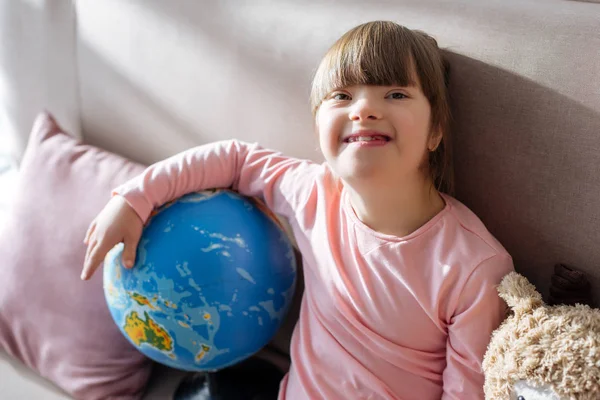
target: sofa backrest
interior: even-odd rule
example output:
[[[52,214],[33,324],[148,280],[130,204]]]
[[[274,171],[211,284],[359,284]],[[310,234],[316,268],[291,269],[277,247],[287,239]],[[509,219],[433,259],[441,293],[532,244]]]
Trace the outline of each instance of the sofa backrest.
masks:
[[[75,1],[76,39],[73,45],[76,63],[77,102],[82,131],[87,141],[147,164],[198,144],[232,137],[260,143],[296,156],[321,160],[308,102],[311,77],[321,57],[337,37],[351,27],[370,20],[387,19],[432,34],[444,49],[451,64],[451,93],[457,198],[473,209],[513,256],[517,270],[529,277],[545,296],[555,263],[563,263],[586,272],[600,301],[600,206],[600,59],[600,3],[562,0],[479,0],[331,1],[261,1],[131,0]]]
[[[4,161],[9,158],[18,163],[23,154],[34,119],[43,108],[51,110],[69,132],[76,136],[81,136],[79,113],[79,103],[76,52],[76,29],[75,10],[71,1],[35,0],[31,1],[0,1],[0,172]]]

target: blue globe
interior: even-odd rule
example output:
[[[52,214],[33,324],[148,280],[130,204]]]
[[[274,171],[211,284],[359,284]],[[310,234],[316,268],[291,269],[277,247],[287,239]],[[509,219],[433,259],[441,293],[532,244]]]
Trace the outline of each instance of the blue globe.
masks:
[[[230,190],[211,190],[183,196],[153,212],[146,225],[138,246],[136,264],[132,269],[124,269],[121,259],[123,244],[119,244],[108,253],[104,265],[104,292],[112,317],[126,338],[144,354],[157,362],[185,371],[216,371],[246,359],[267,344],[279,328],[290,306],[296,284],[297,262],[291,242],[274,215],[258,200],[246,198]]]

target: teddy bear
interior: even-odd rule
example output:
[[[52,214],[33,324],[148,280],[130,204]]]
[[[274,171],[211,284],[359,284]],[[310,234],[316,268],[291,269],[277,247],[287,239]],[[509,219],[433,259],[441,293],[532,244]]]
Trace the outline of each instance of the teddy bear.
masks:
[[[537,289],[524,276],[516,272],[511,272],[503,278],[497,289],[500,296],[509,306],[509,315],[493,333],[483,360],[483,369],[485,377],[484,390],[486,400],[600,400],[600,310],[583,304],[567,305],[546,305]]]

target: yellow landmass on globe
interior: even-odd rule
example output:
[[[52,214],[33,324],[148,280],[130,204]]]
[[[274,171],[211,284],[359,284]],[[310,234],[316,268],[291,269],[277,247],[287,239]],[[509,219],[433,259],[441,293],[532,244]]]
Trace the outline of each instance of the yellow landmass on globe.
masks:
[[[166,330],[158,324],[145,312],[144,313],[145,320],[141,319],[136,311],[132,311],[126,318],[124,330],[134,343],[139,347],[142,343],[146,343],[162,351],[173,351],[173,340]]]
[[[177,309],[177,305],[174,303],[167,300],[164,301],[164,302],[166,306],[171,308],[173,309]]]
[[[201,347],[201,351],[197,353],[196,358],[195,356],[196,361],[201,361],[204,357],[209,350],[210,352],[210,346],[208,346],[204,344],[202,344]]]
[[[159,310],[159,308],[154,305],[148,298],[138,293],[134,292],[130,292],[130,295],[134,301],[136,301],[138,304],[143,306],[147,306],[154,310]]]
[[[191,328],[189,327],[191,326],[186,323],[182,321],[178,321],[180,320],[176,321],[180,324],[179,325],[185,328]]]
[[[107,294],[111,297],[117,297],[118,295],[118,293],[114,285],[109,281],[105,283],[105,287]]]

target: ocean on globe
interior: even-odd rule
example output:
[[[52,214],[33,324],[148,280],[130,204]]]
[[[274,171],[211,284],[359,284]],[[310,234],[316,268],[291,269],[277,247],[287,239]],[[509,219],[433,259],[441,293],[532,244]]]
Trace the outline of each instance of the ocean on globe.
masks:
[[[108,253],[104,265],[104,292],[112,317],[126,338],[144,354],[157,362],[185,371],[216,371],[246,359],[267,344],[279,328],[290,306],[296,284],[297,262],[291,242],[274,215],[259,200],[246,198],[231,190],[209,190],[183,196],[153,212],[143,231],[137,250],[136,265],[131,269],[123,268],[121,259],[123,244],[119,244]]]

